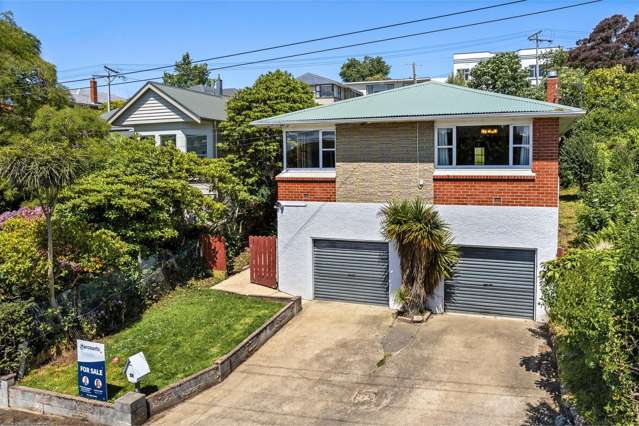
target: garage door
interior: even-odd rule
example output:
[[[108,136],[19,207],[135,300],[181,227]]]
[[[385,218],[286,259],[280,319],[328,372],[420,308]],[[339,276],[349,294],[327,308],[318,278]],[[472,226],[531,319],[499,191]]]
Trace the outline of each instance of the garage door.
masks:
[[[452,280],[447,280],[445,284],[445,310],[473,313],[519,317],[532,319],[534,315],[535,255],[535,251],[527,250],[499,249],[460,247],[460,260],[456,268],[455,274]]]
[[[314,297],[318,299],[382,305],[388,306],[388,243],[354,242],[327,240],[315,240],[313,249],[314,291]]]

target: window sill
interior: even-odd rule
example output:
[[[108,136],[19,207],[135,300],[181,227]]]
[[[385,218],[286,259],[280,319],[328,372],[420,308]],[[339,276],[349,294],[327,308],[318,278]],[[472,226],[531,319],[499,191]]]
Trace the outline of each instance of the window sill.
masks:
[[[336,177],[335,169],[289,169],[284,171],[277,175],[275,179],[278,181],[287,180],[307,180],[320,181],[325,180],[330,181],[334,181]]]
[[[432,177],[437,180],[461,180],[465,179],[480,180],[534,180],[537,175],[529,169],[510,169],[506,168],[502,169],[482,169],[478,168],[470,169],[461,169],[452,168],[448,169],[436,169]]]

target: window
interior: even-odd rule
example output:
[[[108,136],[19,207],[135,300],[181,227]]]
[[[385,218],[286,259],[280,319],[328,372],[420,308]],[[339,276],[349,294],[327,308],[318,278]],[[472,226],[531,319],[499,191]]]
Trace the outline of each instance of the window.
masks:
[[[366,91],[367,95],[368,95],[384,91],[393,89],[395,84],[391,83],[380,83],[378,84],[372,84],[366,85]]]
[[[286,146],[285,159],[285,168],[335,168],[335,152],[336,140],[334,131],[314,131],[290,131],[285,133]]]
[[[529,78],[535,78],[535,65],[532,65],[528,66],[528,74]]]
[[[451,167],[455,166],[468,167],[502,167],[506,166],[523,167],[530,167],[532,143],[530,125],[477,125],[472,126],[438,127],[436,131],[436,166],[441,167]]]
[[[470,79],[470,70],[469,68],[465,68],[460,70],[463,76],[463,78],[466,82],[467,81]]]
[[[199,157],[208,157],[207,140],[207,135],[186,135],[186,151],[195,153]]]
[[[164,135],[160,135],[160,146],[167,146],[176,147],[176,135],[174,134],[166,134]]]
[[[437,166],[449,166],[453,165],[453,128],[437,128]]]
[[[329,84],[319,85],[319,97],[325,98],[326,97],[333,97],[333,85]]]

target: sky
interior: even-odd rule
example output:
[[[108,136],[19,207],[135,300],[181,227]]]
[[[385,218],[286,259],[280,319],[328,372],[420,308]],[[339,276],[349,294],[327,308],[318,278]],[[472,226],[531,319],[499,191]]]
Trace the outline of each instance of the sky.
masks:
[[[354,0],[262,1],[123,1],[60,1],[0,0],[0,11],[12,10],[17,24],[41,40],[43,58],[57,66],[59,81],[84,78],[103,73],[102,66],[107,64],[121,72],[172,64],[187,50],[193,59],[200,59],[411,20],[501,3],[509,0],[477,1],[358,1]],[[639,2],[635,0],[606,0],[602,2],[551,13],[369,45],[260,64],[213,71],[211,76],[221,75],[225,88],[250,86],[260,74],[280,67],[296,76],[309,72],[339,80],[339,68],[346,58],[380,54],[391,66],[391,78],[409,77],[413,61],[419,76],[445,76],[452,71],[452,54],[462,52],[515,50],[534,46],[526,37],[541,29],[544,38],[553,40],[552,45],[573,46],[577,40],[588,35],[594,26],[605,17],[619,13],[631,18],[639,11]],[[585,0],[529,0],[524,2],[483,11],[406,25],[388,29],[209,62],[210,68],[361,42],[510,16],[577,3]],[[113,94],[126,97],[134,93],[144,83],[129,83],[112,87]],[[129,80],[162,76],[162,70],[128,76]],[[68,83],[67,87],[85,87],[87,82]]]

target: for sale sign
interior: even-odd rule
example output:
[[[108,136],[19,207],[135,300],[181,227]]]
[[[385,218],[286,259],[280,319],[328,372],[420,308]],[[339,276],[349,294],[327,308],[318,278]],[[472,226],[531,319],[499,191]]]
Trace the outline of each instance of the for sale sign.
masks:
[[[79,395],[86,398],[104,401],[108,401],[106,373],[105,348],[103,344],[81,340],[77,340],[77,353],[78,381]]]

